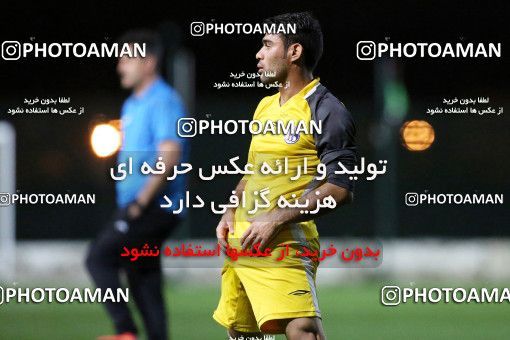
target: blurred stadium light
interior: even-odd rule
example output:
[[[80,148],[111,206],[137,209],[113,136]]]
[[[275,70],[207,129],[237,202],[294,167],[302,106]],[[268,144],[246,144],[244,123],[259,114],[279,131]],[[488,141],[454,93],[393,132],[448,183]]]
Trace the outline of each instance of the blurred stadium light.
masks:
[[[435,133],[433,128],[431,124],[425,121],[421,120],[413,120],[404,123],[400,131],[403,145],[410,151],[423,151],[427,149],[431,146],[435,139]]]
[[[92,131],[90,139],[91,145],[94,152],[98,157],[102,158],[111,156],[115,153],[120,149],[122,140],[121,136],[120,127],[120,121],[114,120],[107,123],[100,123],[95,126]]]

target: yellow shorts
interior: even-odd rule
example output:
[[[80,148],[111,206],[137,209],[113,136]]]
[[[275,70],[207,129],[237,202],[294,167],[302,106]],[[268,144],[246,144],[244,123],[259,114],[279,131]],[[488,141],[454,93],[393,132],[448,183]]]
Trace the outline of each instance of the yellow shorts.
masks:
[[[268,321],[280,319],[291,319],[301,317],[321,317],[316,290],[315,280],[317,268],[317,262],[309,258],[292,255],[296,249],[303,249],[300,243],[290,241],[287,246],[275,246],[272,252],[275,256],[263,258],[240,258],[236,261],[227,258],[222,271],[221,296],[217,309],[213,312],[213,318],[224,327],[242,332],[258,332],[271,333],[262,326]],[[320,246],[317,238],[307,241],[307,249],[318,250]],[[279,261],[274,261],[285,248],[290,255]]]

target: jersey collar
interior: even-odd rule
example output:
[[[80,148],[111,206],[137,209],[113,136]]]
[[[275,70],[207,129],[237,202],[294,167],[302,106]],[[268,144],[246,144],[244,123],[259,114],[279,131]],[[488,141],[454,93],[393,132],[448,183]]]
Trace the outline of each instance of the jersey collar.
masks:
[[[139,101],[140,101],[147,98],[151,96],[154,91],[161,85],[163,81],[161,77],[162,76],[157,76],[154,80],[143,92],[136,96],[133,92],[130,97],[134,100]]]
[[[297,93],[288,100],[285,104],[280,107],[284,106],[295,98],[299,97],[300,98],[305,98],[305,99],[312,94],[320,83],[320,78],[318,77],[316,78],[315,78],[308,84],[304,87]],[[278,93],[277,102],[279,106],[280,97],[280,93]]]

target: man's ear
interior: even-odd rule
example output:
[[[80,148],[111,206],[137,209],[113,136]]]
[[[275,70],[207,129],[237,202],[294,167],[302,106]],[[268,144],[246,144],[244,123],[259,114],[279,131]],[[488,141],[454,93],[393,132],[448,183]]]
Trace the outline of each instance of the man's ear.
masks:
[[[145,57],[144,60],[147,66],[152,69],[157,70],[157,59],[151,55],[149,55]]]
[[[293,62],[297,61],[301,57],[303,53],[303,49],[302,45],[298,43],[293,43],[295,44],[290,45],[288,51],[288,55],[290,58],[291,62]]]

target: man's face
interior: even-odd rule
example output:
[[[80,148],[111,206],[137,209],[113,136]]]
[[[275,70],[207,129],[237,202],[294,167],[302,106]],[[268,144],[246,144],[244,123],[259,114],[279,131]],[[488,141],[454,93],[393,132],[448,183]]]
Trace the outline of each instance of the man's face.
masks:
[[[144,58],[123,56],[118,59],[117,69],[120,79],[121,86],[125,89],[132,89],[141,83],[145,74],[145,62]]]
[[[291,63],[287,55],[287,50],[285,49],[284,42],[279,35],[270,34],[266,34],[262,40],[262,45],[263,45],[256,55],[258,72],[260,75],[261,82],[265,84],[277,81],[281,82],[285,81],[289,67]],[[264,75],[265,72],[274,74],[274,77]]]

